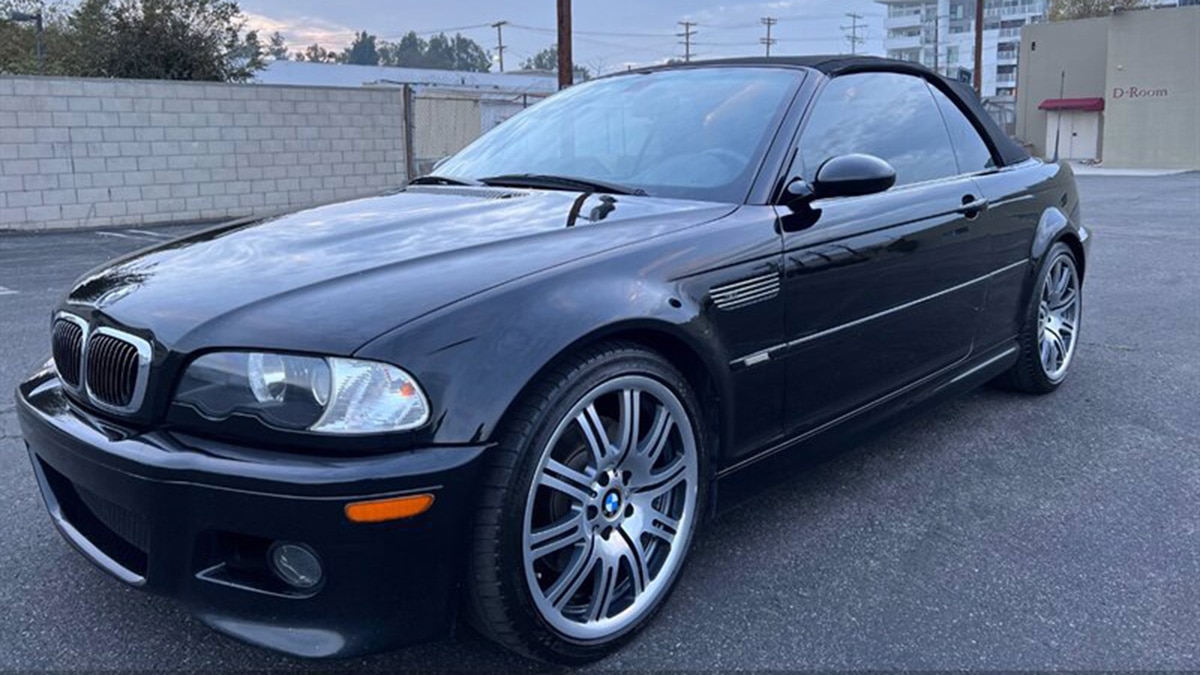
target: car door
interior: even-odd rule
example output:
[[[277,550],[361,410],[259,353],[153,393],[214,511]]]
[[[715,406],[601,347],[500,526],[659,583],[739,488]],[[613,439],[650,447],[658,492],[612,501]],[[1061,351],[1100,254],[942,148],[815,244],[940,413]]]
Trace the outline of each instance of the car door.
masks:
[[[933,93],[945,120],[953,142],[961,173],[970,174],[989,206],[974,225],[989,239],[987,295],[985,308],[976,327],[975,343],[976,352],[984,352],[1011,339],[1019,329],[1027,303],[1028,260],[1041,214],[1042,201],[1033,197],[1035,190],[1029,183],[1029,176],[1019,167],[1000,168],[1000,163],[982,136],[956,102],[935,87]]]
[[[897,170],[897,185],[886,192],[869,196],[816,200],[808,213],[783,213],[786,316],[786,415],[793,432],[814,429],[899,391],[966,358],[971,352],[977,318],[985,299],[988,241],[975,222],[985,206],[977,185],[959,170],[951,140],[927,82],[915,76],[879,72],[842,75],[829,81],[819,94],[801,134],[791,174],[811,181],[818,167],[831,157],[855,153],[874,155],[889,162]]]

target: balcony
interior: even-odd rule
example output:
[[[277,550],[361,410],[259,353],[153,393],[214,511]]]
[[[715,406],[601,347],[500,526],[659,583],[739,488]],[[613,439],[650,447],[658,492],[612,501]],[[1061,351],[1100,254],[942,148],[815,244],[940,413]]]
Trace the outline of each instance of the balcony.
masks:
[[[923,15],[919,12],[904,15],[887,17],[884,21],[885,30],[916,28],[923,26]]]
[[[900,50],[920,48],[923,44],[923,38],[921,34],[909,35],[902,35],[894,36],[889,34],[885,40],[885,48],[889,50]]]

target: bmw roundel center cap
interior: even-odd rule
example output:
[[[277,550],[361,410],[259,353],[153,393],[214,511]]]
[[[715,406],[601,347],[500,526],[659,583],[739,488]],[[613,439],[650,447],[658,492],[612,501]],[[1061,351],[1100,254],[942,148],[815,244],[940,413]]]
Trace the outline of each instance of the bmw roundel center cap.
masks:
[[[608,517],[613,517],[620,511],[621,505],[621,498],[619,494],[616,490],[610,490],[605,496],[603,502],[604,513]]]

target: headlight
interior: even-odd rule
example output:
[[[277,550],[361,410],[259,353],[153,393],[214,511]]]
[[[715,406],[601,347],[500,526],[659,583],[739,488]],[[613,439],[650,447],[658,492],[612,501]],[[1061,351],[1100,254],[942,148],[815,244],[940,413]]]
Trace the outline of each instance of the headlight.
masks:
[[[408,373],[392,365],[377,362],[331,357],[323,358],[267,353],[223,352],[205,355],[195,360],[187,369],[176,392],[175,403],[191,407],[204,417],[218,421],[237,415],[250,415],[270,426],[287,430],[343,435],[362,435],[410,430],[421,426],[429,420],[429,404],[423,391]]]

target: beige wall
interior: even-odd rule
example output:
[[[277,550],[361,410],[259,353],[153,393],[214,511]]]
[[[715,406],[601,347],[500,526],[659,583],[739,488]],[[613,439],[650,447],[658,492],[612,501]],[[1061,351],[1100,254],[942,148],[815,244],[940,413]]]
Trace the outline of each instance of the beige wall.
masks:
[[[1200,169],[1200,6],[1125,12],[1111,17],[1027,26],[1023,33],[1018,94],[1017,137],[1033,146],[1036,155],[1046,156],[1046,127],[1051,116],[1037,106],[1046,99],[1059,98],[1060,74],[1066,70],[1065,98],[1105,98],[1100,149],[1104,167],[1124,168]]]
[[[1108,46],[1108,20],[1102,18],[1059,23],[1033,24],[1023,27],[1019,65],[1016,137],[1033,146],[1035,156],[1045,157],[1053,150],[1046,148],[1046,131],[1050,114],[1037,108],[1044,100],[1063,98],[1097,98],[1105,96],[1105,68]],[[1064,87],[1062,72],[1066,73]]]
[[[0,77],[0,230],[117,226],[215,219],[274,213],[296,207],[366,194],[405,182],[403,90],[399,89],[346,89],[170,82],[18,77]]]
[[[1116,14],[1109,21],[1109,48],[1107,62],[1106,122],[1104,142],[1104,166],[1135,168],[1200,169],[1200,6],[1175,9]]]

